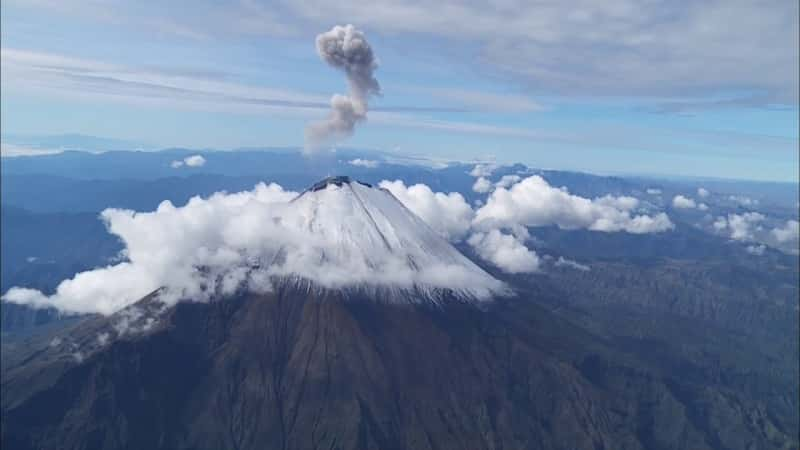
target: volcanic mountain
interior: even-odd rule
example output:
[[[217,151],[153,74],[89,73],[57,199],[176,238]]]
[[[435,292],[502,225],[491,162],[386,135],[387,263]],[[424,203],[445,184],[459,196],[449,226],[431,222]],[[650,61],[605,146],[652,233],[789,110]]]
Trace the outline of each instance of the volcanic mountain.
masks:
[[[330,177],[315,184],[290,202],[290,212],[280,220],[295,220],[293,227],[304,231],[310,240],[321,244],[287,250],[281,246],[268,263],[268,273],[304,280],[312,280],[314,285],[363,292],[382,302],[437,302],[444,296],[475,302],[486,300],[504,291],[503,285],[468,259],[393,196],[388,190],[351,180],[347,177]],[[291,253],[299,250],[304,255],[298,256]]]
[[[2,374],[2,449],[8,449],[586,449],[654,449],[791,448],[797,429],[792,397],[785,401],[785,379],[755,370],[746,379],[712,374],[719,355],[684,354],[690,333],[676,333],[666,340],[624,338],[625,319],[592,315],[563,301],[558,286],[506,280],[510,289],[466,258],[385,191],[341,177],[319,182],[291,202],[301,226],[327,242],[317,257],[327,267],[339,266],[334,277],[298,269],[286,248],[274,252],[271,290],[257,293],[244,289],[206,301],[161,302],[159,290],[113,315],[74,318],[57,332],[35,337],[4,351]],[[643,316],[626,313],[630,323],[641,324]],[[653,320],[652,330],[669,330]]]

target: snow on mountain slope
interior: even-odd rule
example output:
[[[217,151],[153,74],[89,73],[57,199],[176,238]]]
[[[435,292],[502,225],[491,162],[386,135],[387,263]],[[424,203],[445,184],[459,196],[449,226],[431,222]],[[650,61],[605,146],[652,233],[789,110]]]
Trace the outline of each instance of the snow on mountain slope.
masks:
[[[469,260],[394,197],[389,191],[351,180],[345,176],[325,179],[291,201],[289,220],[295,220],[289,227],[307,231],[308,235],[320,241],[321,245],[313,245],[284,254],[285,261],[278,261],[272,266],[271,273],[309,276],[290,260],[308,260],[307,251],[319,252],[319,264],[310,278],[325,286],[346,286],[350,285],[380,287],[403,291],[411,288],[424,298],[433,299],[438,295],[437,289],[449,289],[462,298],[483,299],[503,290],[501,284]]]

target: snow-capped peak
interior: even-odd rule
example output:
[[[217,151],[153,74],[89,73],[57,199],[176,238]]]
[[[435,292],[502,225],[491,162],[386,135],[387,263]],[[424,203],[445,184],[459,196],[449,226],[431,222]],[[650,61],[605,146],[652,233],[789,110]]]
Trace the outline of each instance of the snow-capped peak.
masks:
[[[502,290],[502,284],[469,260],[400,202],[387,190],[343,177],[330,177],[315,184],[289,203],[291,212],[287,216],[298,222],[293,224],[320,242],[319,267],[313,274],[304,273],[292,264],[286,264],[300,277],[307,277],[327,287],[339,285],[346,288],[377,289],[391,296],[391,292],[403,292],[406,299],[412,294],[428,300],[451,294],[464,299],[485,299]],[[286,259],[292,259],[292,254],[285,254]]]

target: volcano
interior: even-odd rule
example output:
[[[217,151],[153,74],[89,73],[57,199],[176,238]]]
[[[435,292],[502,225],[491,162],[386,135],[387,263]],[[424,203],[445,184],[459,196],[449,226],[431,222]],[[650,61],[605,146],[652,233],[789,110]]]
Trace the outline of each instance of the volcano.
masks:
[[[280,247],[270,262],[268,272],[294,279],[311,281],[313,285],[359,292],[384,302],[438,302],[445,297],[470,302],[480,302],[504,291],[504,285],[468,259],[393,196],[389,191],[341,176],[328,178],[315,184],[290,202],[290,212],[281,219],[295,221],[292,227],[304,231],[309,240],[323,243],[302,251],[303,255],[299,257]],[[309,261],[308,253],[313,254],[313,261]],[[302,265],[291,260],[303,260]]]
[[[734,390],[729,379],[708,376],[712,368],[696,355],[684,354],[680,335],[674,343],[621,338],[626,323],[567,306],[557,286],[496,279],[473,263],[384,190],[338,176],[317,183],[290,202],[301,227],[328,244],[316,256],[321,267],[339,266],[333,277],[290,263],[296,256],[285,248],[277,249],[271,262],[272,289],[266,292],[242,291],[204,301],[161,302],[158,290],[115,314],[82,316],[67,323],[59,332],[34,337],[4,352],[2,374],[2,449],[662,449],[779,448],[791,440],[792,424],[770,409],[748,389]],[[642,323],[640,316],[630,315],[631,323]]]

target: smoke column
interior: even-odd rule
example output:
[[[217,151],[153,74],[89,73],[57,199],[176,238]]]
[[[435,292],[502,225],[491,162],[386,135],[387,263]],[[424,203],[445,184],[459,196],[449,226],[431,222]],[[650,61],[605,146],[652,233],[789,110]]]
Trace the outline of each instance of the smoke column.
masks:
[[[335,94],[331,100],[331,111],[326,119],[307,126],[305,133],[305,152],[312,152],[322,143],[351,136],[357,123],[366,120],[369,96],[380,93],[380,86],[374,75],[377,65],[373,52],[364,34],[350,24],[343,26],[334,26],[331,30],[318,35],[316,39],[316,50],[321,59],[331,66],[344,72],[348,80],[349,95]]]

